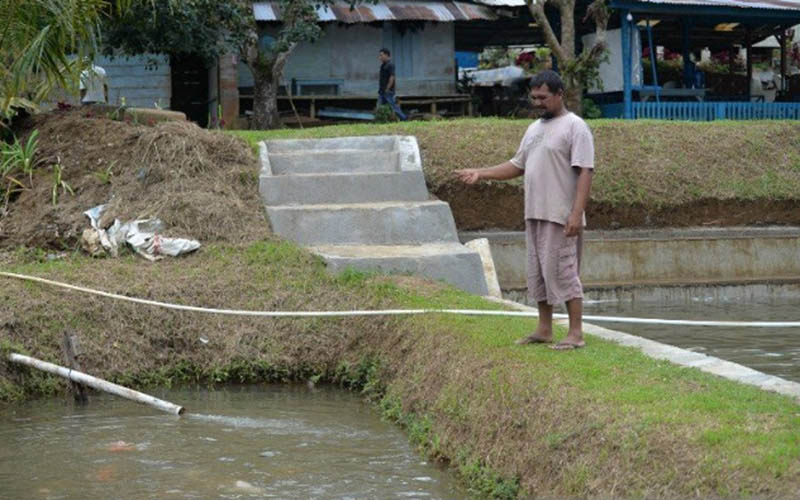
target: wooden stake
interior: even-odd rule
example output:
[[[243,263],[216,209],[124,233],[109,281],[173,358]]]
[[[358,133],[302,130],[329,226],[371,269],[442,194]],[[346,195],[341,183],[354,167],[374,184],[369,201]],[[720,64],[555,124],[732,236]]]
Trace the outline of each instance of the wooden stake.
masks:
[[[77,335],[70,335],[65,330],[62,344],[65,363],[68,368],[74,370],[83,371],[78,360],[78,356],[81,354]],[[85,387],[71,380],[71,385],[73,390],[73,394],[76,401],[81,404],[88,404],[88,395]]]

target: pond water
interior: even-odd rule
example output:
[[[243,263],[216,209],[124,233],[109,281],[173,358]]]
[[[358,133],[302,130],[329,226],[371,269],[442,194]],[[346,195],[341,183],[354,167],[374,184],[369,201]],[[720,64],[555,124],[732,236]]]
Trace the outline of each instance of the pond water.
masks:
[[[603,322],[595,322],[599,326],[636,335],[663,343],[703,353],[747,366],[759,371],[800,382],[800,328],[749,328],[652,325]],[[701,296],[682,301],[669,302],[614,301],[585,302],[584,314],[669,319],[726,321],[800,321],[800,304],[797,300],[776,298],[762,301],[727,300]]]
[[[300,386],[264,385],[211,390],[171,390],[152,394],[187,408],[187,415],[175,417],[129,401],[105,395],[93,395],[88,406],[80,407],[65,399],[38,400],[0,409],[0,498],[233,498],[354,498],[419,498],[454,499],[466,496],[451,477],[416,454],[399,428],[383,420],[355,394],[335,389]]]

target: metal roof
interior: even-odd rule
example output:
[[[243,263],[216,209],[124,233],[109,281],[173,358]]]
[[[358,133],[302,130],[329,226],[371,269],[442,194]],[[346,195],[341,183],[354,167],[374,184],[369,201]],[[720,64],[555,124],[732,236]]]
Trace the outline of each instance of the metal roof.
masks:
[[[519,7],[526,6],[527,4],[526,0],[471,0],[475,3],[496,7]]]
[[[747,8],[772,9],[795,10],[800,10],[800,0],[636,0],[635,3],[652,3],[656,4],[687,5],[691,5],[707,7],[724,7]]]
[[[496,20],[498,16],[492,9],[486,6],[455,1],[441,1],[383,0],[376,4],[368,3],[359,4],[351,9],[350,4],[345,1],[336,1],[332,5],[318,6],[317,13],[319,20],[323,22],[362,23],[377,21],[392,21],[411,20],[445,22],[483,20]],[[279,2],[254,2],[253,11],[256,21],[281,21]]]

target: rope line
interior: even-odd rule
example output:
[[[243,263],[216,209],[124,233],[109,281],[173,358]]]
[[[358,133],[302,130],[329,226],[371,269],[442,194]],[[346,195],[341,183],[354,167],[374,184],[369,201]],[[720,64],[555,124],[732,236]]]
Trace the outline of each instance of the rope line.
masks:
[[[293,317],[338,317],[361,316],[399,315],[444,314],[482,316],[539,317],[537,311],[482,310],[466,309],[406,309],[327,311],[264,311],[209,308],[169,303],[127,296],[59,282],[38,277],[0,271],[0,276],[27,281],[35,282],[99,296],[130,302],[176,310],[213,314],[241,316],[286,318]],[[584,315],[583,319],[588,321],[621,323],[690,326],[796,328],[800,328],[800,321],[777,322],[759,321],[752,322],[738,321],[715,321],[679,320],[588,315]],[[553,314],[554,319],[568,318],[567,314]]]

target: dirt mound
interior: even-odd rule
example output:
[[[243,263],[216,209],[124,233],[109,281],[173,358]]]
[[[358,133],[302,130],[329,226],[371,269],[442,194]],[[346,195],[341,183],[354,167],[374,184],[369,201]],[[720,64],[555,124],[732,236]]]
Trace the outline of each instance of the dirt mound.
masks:
[[[219,132],[205,130],[189,122],[161,122],[153,127],[119,121],[81,109],[31,116],[18,124],[16,134],[24,140],[35,130],[39,131],[38,160],[41,164],[28,187],[9,206],[8,212],[0,221],[0,246],[31,246],[63,249],[76,247],[82,231],[90,225],[83,211],[100,204],[108,204],[103,223],[110,224],[115,217],[123,220],[158,217],[166,224],[168,235],[193,238],[205,243],[220,241],[235,243],[259,239],[270,233],[257,190],[258,166],[249,147],[244,141]],[[73,195],[56,184],[54,164],[60,166],[62,180],[73,190]],[[53,202],[54,184],[57,189],[57,200]]]

